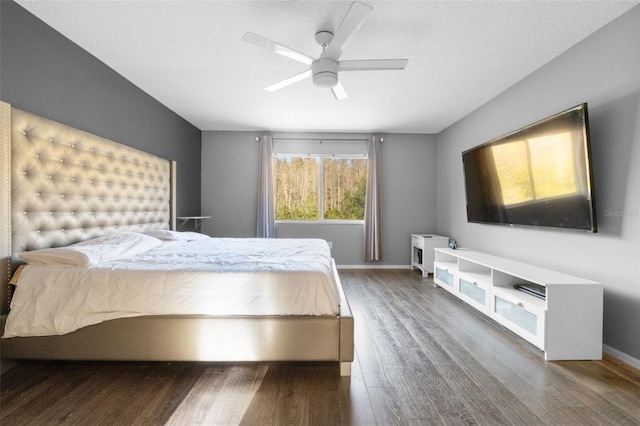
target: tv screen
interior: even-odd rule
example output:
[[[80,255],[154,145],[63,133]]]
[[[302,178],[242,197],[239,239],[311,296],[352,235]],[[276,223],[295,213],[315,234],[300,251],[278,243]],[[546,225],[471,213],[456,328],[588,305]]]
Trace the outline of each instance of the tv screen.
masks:
[[[468,222],[576,229],[597,232],[591,165],[587,104],[585,103],[462,153]]]

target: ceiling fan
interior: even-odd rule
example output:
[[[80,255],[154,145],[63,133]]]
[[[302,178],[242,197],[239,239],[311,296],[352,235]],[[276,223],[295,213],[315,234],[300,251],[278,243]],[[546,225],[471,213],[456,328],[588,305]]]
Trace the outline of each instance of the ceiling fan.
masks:
[[[311,77],[314,85],[321,88],[330,88],[336,99],[340,100],[348,97],[338,77],[338,73],[344,71],[399,70],[403,70],[407,63],[408,59],[339,60],[344,45],[361,25],[372,7],[360,2],[354,2],[351,6],[335,33],[327,30],[321,30],[315,34],[315,39],[323,50],[319,57],[315,58],[251,32],[247,32],[243,37],[243,41],[254,44],[275,53],[311,66],[309,69],[266,87],[265,90],[272,92]]]

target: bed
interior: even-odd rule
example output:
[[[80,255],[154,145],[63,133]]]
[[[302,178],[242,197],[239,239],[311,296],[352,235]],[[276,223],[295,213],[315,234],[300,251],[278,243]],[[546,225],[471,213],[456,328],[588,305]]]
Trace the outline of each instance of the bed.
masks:
[[[0,157],[2,168],[0,179],[0,256],[2,260],[2,330],[4,330],[14,287],[9,281],[22,262],[21,255],[119,235],[133,234],[157,237],[157,233],[176,236],[175,229],[175,163],[26,112],[2,103],[0,107],[2,126]],[[336,361],[341,375],[349,375],[353,354],[353,318],[330,252],[329,259],[322,265],[333,286],[332,307],[307,311],[290,307],[280,311],[266,309],[250,311],[208,310],[197,309],[177,312],[166,308],[116,317],[104,316],[87,322],[79,321],[79,326],[38,332],[34,335],[11,332],[0,341],[2,358],[13,359],[168,361]],[[223,243],[222,239],[207,239],[211,241],[173,241],[136,256],[137,266],[128,265],[125,269],[144,269],[145,258],[172,245],[178,248],[177,253],[204,253],[225,265],[227,275],[235,272],[225,253],[214,255],[214,248],[205,245]],[[302,287],[311,280],[308,276],[300,274],[295,270],[286,277],[279,271],[267,278],[275,287],[297,284]],[[48,276],[50,271],[37,263],[21,269],[22,274]],[[231,239],[232,244],[246,244],[242,250],[251,252],[268,241]],[[274,265],[245,273],[242,283],[249,283]],[[92,264],[73,266],[78,268],[101,269]],[[65,301],[71,300],[61,292],[58,296]],[[319,253],[325,249],[317,245],[313,250]],[[280,241],[296,247],[295,241]],[[287,294],[281,288],[272,294]],[[235,262],[258,264],[255,260]],[[208,275],[221,273],[207,270]],[[122,311],[133,312],[130,306]],[[88,281],[102,281],[95,277]]]

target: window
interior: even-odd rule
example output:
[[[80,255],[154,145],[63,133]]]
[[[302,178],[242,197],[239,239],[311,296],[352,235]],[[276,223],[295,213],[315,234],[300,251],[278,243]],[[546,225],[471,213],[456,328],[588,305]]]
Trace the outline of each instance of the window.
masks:
[[[273,159],[273,168],[275,187],[275,220],[281,221],[364,221],[364,212],[367,174],[367,156],[306,156],[276,155]]]

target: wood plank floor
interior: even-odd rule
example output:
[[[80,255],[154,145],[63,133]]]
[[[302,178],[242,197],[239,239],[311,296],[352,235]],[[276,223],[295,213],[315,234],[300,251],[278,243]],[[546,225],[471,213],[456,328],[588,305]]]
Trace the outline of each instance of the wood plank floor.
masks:
[[[351,378],[340,378],[335,363],[67,363],[23,362],[0,376],[0,424],[5,425],[38,425],[61,424],[88,425],[388,425],[474,424],[497,425],[640,425],[640,378],[638,371],[627,368],[611,359],[595,362],[580,361],[546,362],[540,351],[467,307],[415,271],[379,271],[341,271],[340,275],[355,317],[356,357]]]

